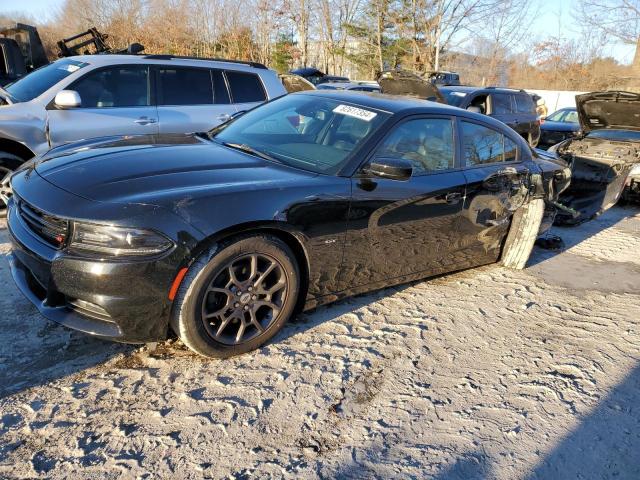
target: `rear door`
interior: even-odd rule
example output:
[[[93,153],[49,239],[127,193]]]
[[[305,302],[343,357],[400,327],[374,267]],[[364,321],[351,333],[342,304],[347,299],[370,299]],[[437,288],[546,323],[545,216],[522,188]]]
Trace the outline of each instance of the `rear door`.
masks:
[[[186,133],[198,131],[207,131],[225,121],[235,112],[235,107],[231,104],[225,80],[221,71],[207,68],[168,66],[161,66],[156,69],[157,98],[160,133]]]
[[[520,129],[518,132],[533,145],[537,144],[540,136],[540,126],[536,110],[536,106],[531,96],[523,92],[514,95],[516,111]]]
[[[455,142],[455,120],[447,116],[420,116],[405,120],[393,127],[379,145],[371,158],[388,158],[409,160],[413,166],[413,175],[407,182],[368,176],[365,168],[353,178],[353,191],[346,242],[342,281],[344,288],[378,282],[388,283],[393,278],[423,272],[428,275],[453,269],[451,254],[459,248],[458,224],[460,219],[465,187],[465,176],[457,166]]]
[[[65,89],[77,91],[81,98],[81,106],[77,108],[59,109],[52,104],[48,106],[48,127],[52,146],[83,139],[114,135],[158,134],[158,119],[157,110],[152,101],[150,71],[147,65],[121,65],[103,68],[92,71],[71,84]]]
[[[496,129],[474,120],[459,119],[460,149],[467,186],[465,200],[462,213],[464,220],[462,227],[469,256],[477,264],[495,262],[500,254],[502,243],[508,231],[513,213],[525,203],[527,197],[529,178],[529,170],[520,160],[523,156],[515,139]]]
[[[490,116],[504,123],[513,129],[519,132],[519,126],[515,112],[513,95],[507,93],[497,92],[493,92],[489,94],[490,104]]]

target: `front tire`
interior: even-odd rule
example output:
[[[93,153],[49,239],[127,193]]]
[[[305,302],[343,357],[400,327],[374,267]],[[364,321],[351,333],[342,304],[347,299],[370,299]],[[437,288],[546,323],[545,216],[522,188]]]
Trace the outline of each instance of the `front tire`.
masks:
[[[186,346],[195,352],[206,357],[225,358],[245,353],[260,347],[274,336],[290,318],[295,308],[299,291],[300,273],[294,254],[284,242],[275,236],[259,234],[216,245],[213,250],[202,255],[190,266],[174,301],[170,325]]]

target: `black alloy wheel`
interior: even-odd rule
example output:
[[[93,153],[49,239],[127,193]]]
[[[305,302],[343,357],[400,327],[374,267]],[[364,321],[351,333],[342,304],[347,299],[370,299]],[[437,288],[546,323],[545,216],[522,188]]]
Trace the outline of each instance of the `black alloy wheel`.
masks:
[[[252,253],[239,256],[228,262],[221,268],[204,293],[202,301],[201,318],[208,333],[216,341],[226,345],[237,345],[248,341],[265,332],[281,312],[289,290],[288,282],[284,268],[277,259],[265,254]]]
[[[254,350],[270,340],[286,323],[294,312],[298,299],[300,284],[300,271],[295,255],[287,244],[278,237],[268,234],[257,233],[221,242],[200,255],[189,267],[187,274],[182,281],[172,308],[171,327],[187,347],[195,352],[208,357],[225,358]]]

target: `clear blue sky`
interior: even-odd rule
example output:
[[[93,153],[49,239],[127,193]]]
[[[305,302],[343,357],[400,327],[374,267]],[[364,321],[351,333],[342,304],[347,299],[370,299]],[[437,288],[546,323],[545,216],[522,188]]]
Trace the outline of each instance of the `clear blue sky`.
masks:
[[[539,6],[539,14],[533,22],[533,35],[542,39],[547,36],[556,35],[561,31],[563,36],[570,38],[577,36],[579,32],[579,25],[576,24],[573,13],[580,0],[530,0]],[[37,19],[47,20],[63,2],[63,0],[0,0],[0,13],[24,12]],[[604,53],[612,56],[624,63],[630,63],[633,59],[634,47],[616,44],[606,47]]]
[[[548,35],[558,36],[559,31],[564,38],[574,38],[578,36],[580,32],[580,26],[576,21],[574,13],[578,7],[580,0],[531,0],[539,6],[539,14],[534,21],[532,25],[533,35],[542,38]],[[632,63],[636,47],[613,42],[603,48],[603,54],[614,57],[619,61],[623,63]]]

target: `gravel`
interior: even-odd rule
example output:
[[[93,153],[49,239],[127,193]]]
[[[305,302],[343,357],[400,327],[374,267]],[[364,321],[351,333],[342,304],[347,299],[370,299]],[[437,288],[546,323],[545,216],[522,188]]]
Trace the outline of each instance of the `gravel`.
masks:
[[[596,220],[576,228],[555,230],[567,243],[563,253],[536,249],[527,270],[514,271],[493,265],[359,296],[300,316],[268,345],[256,352],[221,362],[193,356],[178,340],[150,346],[128,346],[100,341],[45,321],[14,287],[6,258],[10,248],[4,223],[0,224],[0,281],[4,288],[0,308],[0,478],[371,478],[504,479],[527,478],[638,479],[640,470],[640,209],[616,207]]]

